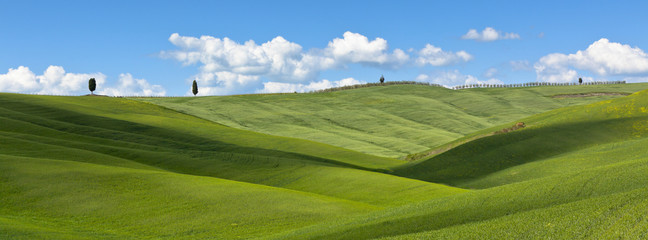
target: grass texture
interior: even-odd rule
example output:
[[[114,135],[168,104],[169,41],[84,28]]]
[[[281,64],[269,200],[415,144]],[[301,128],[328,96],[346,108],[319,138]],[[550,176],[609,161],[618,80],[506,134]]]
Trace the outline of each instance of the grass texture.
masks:
[[[453,90],[433,86],[409,85],[381,86],[325,93],[293,94],[272,94],[202,97],[172,98],[137,98],[137,100],[150,102],[228,126],[274,135],[305,139],[328,144],[378,156],[399,158],[438,146],[477,131],[561,107],[585,104],[620,97],[616,95],[603,95],[569,98],[554,98],[558,95],[598,92],[609,93],[631,93],[648,88],[648,83],[635,84],[596,85],[588,86],[556,86],[513,88],[500,88]]]
[[[409,239],[641,239],[647,237],[648,175],[648,89],[627,96],[594,94],[590,97],[552,98],[556,95],[609,92],[630,93],[647,85],[643,84],[536,87],[531,88],[450,90],[412,85],[366,88],[328,93],[182,98],[129,99],[98,97],[64,97],[0,94],[0,239]],[[321,138],[277,136],[252,131],[264,121],[275,134],[280,127],[274,125],[300,112],[301,121],[287,122],[285,128],[299,128]],[[327,138],[344,140],[346,136],[388,151],[376,156],[358,147],[327,143]],[[440,147],[451,146],[447,151],[408,163],[389,157],[417,152],[435,151],[425,146]],[[527,123],[525,128],[502,134],[486,135],[520,121]],[[317,124],[332,118],[343,126],[335,132]],[[420,137],[432,132],[447,138],[427,141]],[[393,140],[393,147],[376,143],[382,135]],[[230,126],[219,118],[246,122],[246,126]],[[244,115],[245,109],[258,114]]]

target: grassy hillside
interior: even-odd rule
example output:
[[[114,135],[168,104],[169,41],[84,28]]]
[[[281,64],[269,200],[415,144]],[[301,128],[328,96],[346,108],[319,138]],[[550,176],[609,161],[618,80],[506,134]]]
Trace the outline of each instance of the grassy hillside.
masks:
[[[219,123],[227,126],[275,135],[305,139],[337,146],[369,154],[388,157],[402,157],[409,154],[421,152],[462,137],[476,131],[517,120],[531,115],[566,106],[585,104],[618,97],[619,95],[598,95],[586,97],[554,98],[555,95],[600,92],[628,94],[648,88],[648,83],[634,84],[508,88],[469,89],[456,91],[438,87],[415,85],[399,85],[358,89],[326,93],[302,94],[241,95],[237,96],[182,98],[137,98],[137,100],[153,103]]]
[[[619,163],[575,173],[569,173],[460,194],[395,208],[374,212],[342,222],[327,222],[297,230],[292,233],[275,236],[275,238],[344,239],[366,239],[384,237],[430,239],[456,239],[473,238],[496,239],[502,238],[513,239],[582,238],[599,239],[620,238],[639,239],[648,234],[648,224],[645,220],[648,177],[648,158],[645,154],[640,160]]]
[[[400,239],[464,239],[483,238],[487,239],[566,238],[608,239],[613,238],[641,239],[648,235],[648,222],[644,219],[647,212],[648,156],[648,90],[647,90],[625,97],[586,105],[559,109],[524,119],[529,126],[525,129],[506,134],[496,135],[469,142],[440,155],[398,168],[396,174],[433,181],[445,182],[464,187],[482,189],[404,206],[381,210],[340,222],[327,222],[297,230],[286,235],[282,234],[275,238],[344,239],[367,239],[381,237]]]
[[[458,116],[471,116],[484,122],[484,127],[451,139],[467,142],[437,155],[410,163],[394,159],[375,156],[308,140],[268,135],[229,127],[164,107],[136,100],[99,97],[60,97],[0,94],[0,238],[5,239],[229,239],[250,238],[273,239],[472,239],[577,238],[600,239],[619,238],[640,239],[648,236],[648,223],[645,217],[648,207],[648,90],[625,96],[599,96],[580,98],[540,98],[536,96],[584,92],[621,92],[640,85],[612,85],[589,89],[566,87],[543,87],[523,89],[478,89],[440,93],[433,100],[454,98]],[[367,93],[388,95],[389,91],[430,92],[418,85],[393,88],[368,88],[336,93]],[[320,98],[338,99],[317,94],[230,96],[254,102],[267,97],[295,97],[298,102]],[[489,99],[510,103],[509,108],[501,107],[502,116],[488,116],[490,110],[471,107]],[[468,141],[472,137],[507,127],[518,121],[525,121],[527,128]],[[149,99],[150,101],[185,101],[184,106],[212,98]],[[544,108],[556,109],[537,114],[531,113]],[[588,104],[598,98],[611,99]],[[528,107],[518,109],[517,102]],[[391,107],[379,107],[383,113]],[[524,117],[507,119],[506,115]],[[392,169],[394,175],[382,173]]]
[[[489,187],[548,175],[553,172],[578,171],[590,167],[597,167],[610,161],[634,159],[642,144],[630,141],[644,137],[648,129],[648,101],[646,90],[626,97],[594,103],[584,106],[568,107],[536,115],[520,120],[527,124],[526,128],[505,134],[501,134],[475,140],[459,146],[437,156],[400,167],[396,170],[396,174],[436,182],[443,182],[466,187]]]
[[[0,184],[0,239],[87,239],[110,238],[119,239],[160,237],[165,238],[228,238],[261,236],[315,223],[327,219],[336,218],[355,213],[366,212],[374,208],[368,205],[319,195],[215,178],[179,174],[163,171],[138,169],[83,163],[71,161],[19,157],[2,155],[0,162],[1,179]]]
[[[230,128],[154,105],[125,99],[94,97],[58,97],[0,94],[0,220],[0,238],[120,238],[205,238],[228,238],[261,236],[309,225],[322,221],[467,191],[437,184],[390,175],[373,171],[403,163],[398,160],[372,156],[315,142],[268,135]]]

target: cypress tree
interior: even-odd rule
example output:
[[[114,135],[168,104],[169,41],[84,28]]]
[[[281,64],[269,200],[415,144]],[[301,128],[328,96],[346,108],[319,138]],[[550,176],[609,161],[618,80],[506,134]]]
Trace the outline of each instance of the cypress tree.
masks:
[[[96,82],[95,78],[90,78],[89,81],[89,89],[91,92],[92,95],[93,93],[96,89]]]
[[[198,88],[196,80],[194,80],[192,86],[192,92],[194,95],[195,96],[198,92]]]

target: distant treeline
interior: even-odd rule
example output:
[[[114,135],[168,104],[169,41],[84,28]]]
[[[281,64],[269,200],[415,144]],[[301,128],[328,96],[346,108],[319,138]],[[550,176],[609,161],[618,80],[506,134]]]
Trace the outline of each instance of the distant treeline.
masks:
[[[588,85],[620,84],[625,84],[627,81],[598,81],[596,82],[585,82],[581,84],[577,83],[560,83],[538,82],[534,82],[515,84],[469,84],[458,86],[451,87],[451,89],[458,90],[462,89],[477,88],[508,88],[523,87],[546,86],[565,86]],[[312,91],[308,93],[319,93],[330,92],[353,89],[378,86],[399,85],[423,85],[437,87],[444,87],[441,85],[432,83],[411,81],[390,81],[392,82],[358,84],[325,89]]]
[[[310,93],[316,93],[331,92],[345,90],[362,88],[369,87],[379,86],[400,85],[422,85],[438,87],[444,87],[438,84],[424,82],[408,81],[389,81],[391,82],[377,83],[372,83],[360,84],[344,86],[325,89],[312,91],[308,92]]]
[[[469,84],[451,87],[451,89],[457,90],[475,88],[510,88],[523,87],[546,86],[565,86],[588,85],[622,84],[626,84],[626,81],[598,81],[596,82],[583,82],[582,84],[576,83],[558,83],[538,82],[534,82],[515,84]],[[441,85],[433,83],[410,81],[389,81],[391,82],[377,83],[371,83],[351,85],[318,90],[307,92],[310,93],[321,93],[345,90],[362,88],[379,86],[400,85],[421,85],[437,87],[445,87]],[[187,97],[185,96],[114,96],[98,95],[84,95],[87,96],[113,97],[122,98],[168,98]],[[43,95],[50,96],[79,96],[77,95],[40,94],[34,93],[21,93],[24,94]],[[260,94],[276,95],[287,94],[291,93],[257,93]],[[257,95],[255,94],[240,94],[243,95]]]
[[[596,82],[588,82],[578,83],[574,82],[564,83],[537,82],[533,82],[516,84],[470,84],[452,87],[452,89],[459,90],[459,89],[476,88],[508,88],[523,87],[546,86],[565,86],[588,85],[593,85],[616,84],[625,84],[627,81],[598,81]]]

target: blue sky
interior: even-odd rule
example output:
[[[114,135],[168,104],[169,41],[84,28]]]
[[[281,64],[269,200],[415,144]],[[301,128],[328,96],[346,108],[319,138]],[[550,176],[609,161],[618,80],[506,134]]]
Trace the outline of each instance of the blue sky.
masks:
[[[613,80],[648,81],[648,35],[646,31],[648,1],[380,1],[139,1],[2,1],[0,7],[0,91],[49,94],[86,94],[88,77],[98,78],[97,93],[112,95],[188,95],[192,80],[197,78],[201,95],[220,95],[245,93],[306,91],[327,87],[375,81],[383,74],[388,81],[407,80],[425,81],[450,86],[468,83],[516,83],[536,81],[562,82],[575,81],[580,77],[587,81]]]

